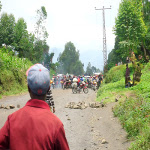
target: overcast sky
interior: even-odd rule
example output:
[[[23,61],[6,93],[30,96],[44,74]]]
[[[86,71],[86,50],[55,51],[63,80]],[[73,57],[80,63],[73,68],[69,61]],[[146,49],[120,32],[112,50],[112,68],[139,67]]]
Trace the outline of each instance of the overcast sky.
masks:
[[[34,27],[36,20],[35,18],[36,14],[36,10],[41,8],[41,6],[45,6],[48,15],[46,23],[46,28],[49,34],[49,38],[48,38],[47,42],[50,47],[50,51],[55,53],[54,57],[54,61],[56,61],[59,53],[63,52],[65,44],[70,41],[75,45],[76,49],[80,51],[80,59],[85,65],[85,69],[89,61],[94,66],[102,70],[104,62],[103,61],[103,18],[101,10],[95,10],[95,6],[98,9],[103,7],[112,8],[105,11],[106,32],[107,44],[107,54],[114,48],[115,36],[113,33],[113,27],[115,24],[115,17],[117,17],[118,10],[119,8],[119,4],[122,0],[88,0],[1,0],[2,4],[2,9],[1,13],[6,12],[9,14],[11,13],[15,16],[16,20],[21,17],[24,18],[27,24],[29,33],[34,31]]]

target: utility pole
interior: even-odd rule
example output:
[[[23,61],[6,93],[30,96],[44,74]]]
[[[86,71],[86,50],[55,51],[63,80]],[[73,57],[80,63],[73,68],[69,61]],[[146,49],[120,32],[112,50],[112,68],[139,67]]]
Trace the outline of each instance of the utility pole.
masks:
[[[103,16],[103,52],[104,66],[104,73],[106,69],[107,68],[105,68],[107,64],[107,51],[106,38],[106,34],[105,21],[105,9],[111,9],[111,5],[110,8],[104,8],[104,5],[102,9],[96,9],[96,8],[95,6],[95,10],[102,10]]]

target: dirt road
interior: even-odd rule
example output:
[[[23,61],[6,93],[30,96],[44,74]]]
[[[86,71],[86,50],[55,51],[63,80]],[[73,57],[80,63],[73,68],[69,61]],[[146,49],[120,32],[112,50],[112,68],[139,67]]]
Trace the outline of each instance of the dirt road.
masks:
[[[64,90],[60,89],[54,89],[52,91],[55,103],[56,111],[56,115],[60,118],[64,125],[65,130],[67,139],[69,144],[70,150],[121,150],[125,150],[130,146],[130,142],[127,142],[126,135],[126,133],[122,128],[118,120],[118,119],[113,117],[112,108],[116,103],[112,103],[102,108],[94,108],[88,107],[84,109],[75,109],[65,108],[66,104],[70,102],[74,102],[76,103],[84,101],[87,105],[91,102],[95,101],[96,95],[96,93],[90,89],[88,94],[81,93],[79,94],[73,94],[71,90],[71,89]],[[12,96],[6,97],[0,100],[0,105],[2,104],[5,106],[12,104],[16,107],[13,109],[0,109],[0,128],[3,126],[6,120],[8,115],[15,111],[19,109],[17,106],[19,104],[21,109],[29,99],[29,94],[23,94],[25,95],[16,96]]]

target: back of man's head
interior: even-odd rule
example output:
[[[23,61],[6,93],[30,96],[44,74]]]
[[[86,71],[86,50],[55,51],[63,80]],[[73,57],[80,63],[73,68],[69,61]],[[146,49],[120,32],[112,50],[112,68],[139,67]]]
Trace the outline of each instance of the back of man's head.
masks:
[[[50,86],[50,79],[49,70],[42,65],[40,64],[36,64],[32,66],[28,69],[28,70],[26,74],[27,74],[27,79],[28,85],[30,89],[34,94],[38,96],[45,95],[47,92]]]

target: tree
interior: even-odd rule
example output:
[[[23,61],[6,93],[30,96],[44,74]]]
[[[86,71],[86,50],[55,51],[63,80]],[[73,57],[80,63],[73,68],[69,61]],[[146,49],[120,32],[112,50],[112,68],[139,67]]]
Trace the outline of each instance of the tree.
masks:
[[[36,15],[37,21],[35,27],[35,36],[34,49],[34,53],[35,61],[37,61],[43,63],[44,63],[44,59],[48,54],[49,50],[49,46],[47,45],[46,40],[48,36],[48,34],[45,27],[45,21],[47,18],[47,14],[46,10],[44,6],[42,6],[40,10],[39,8],[37,11],[37,17]]]
[[[50,69],[50,68],[52,65],[53,64],[52,61],[54,54],[55,53],[46,53],[44,59],[44,66],[49,69]]]
[[[47,14],[46,10],[44,6],[42,6],[40,10],[39,8],[37,11],[37,17],[36,15],[37,20],[35,28],[35,36],[37,39],[38,40],[44,40],[45,42],[46,38],[47,40],[48,34],[45,27],[45,21],[47,18]]]
[[[14,42],[15,34],[15,20],[14,15],[10,14],[9,16],[7,13],[3,13],[1,16],[0,21],[0,45],[4,44],[5,43],[6,45],[10,45]]]
[[[120,4],[118,16],[116,20],[115,30],[115,34],[119,37],[120,41],[119,43],[120,45],[120,49],[121,47],[123,52],[124,50],[125,55],[129,55],[130,52],[133,51],[136,53],[138,53],[138,49],[140,46],[140,45],[144,46],[143,38],[144,40],[147,32],[147,29],[143,20],[142,11],[142,0],[137,1],[129,0],[123,0],[121,4]]]
[[[31,56],[31,50],[30,52],[31,47],[33,50],[33,42],[34,42],[32,39],[32,46],[29,39],[28,30],[27,32],[27,27],[26,23],[23,18],[21,18],[19,19],[18,20],[15,26],[15,36],[13,45],[15,46],[15,50],[18,51],[19,55],[19,57],[25,57],[25,53],[28,52],[29,54],[29,51]],[[27,58],[27,55],[26,56]]]
[[[90,62],[89,62],[87,67],[86,70],[85,74],[86,72],[86,74],[91,76],[92,75],[93,75],[92,67]]]
[[[1,2],[0,0],[0,12],[2,8]]]
[[[49,50],[49,46],[47,45],[45,41],[41,40],[36,40],[34,44],[34,50],[33,54],[34,52],[34,57],[36,62],[40,62],[43,63],[46,52]]]
[[[66,74],[67,73],[68,73],[77,75],[82,74],[84,73],[83,66],[83,65],[79,59],[79,51],[76,51],[76,49],[73,43],[71,42],[69,42],[65,44],[65,48],[62,54],[61,53],[58,59],[59,63],[59,70],[63,71],[62,70],[64,71],[62,72]]]
[[[89,62],[87,67],[86,70],[85,74],[90,75],[90,76],[94,74],[94,73],[98,73],[101,72],[100,69],[96,68],[95,66],[91,66],[91,63]]]
[[[147,32],[146,37],[144,41],[145,43],[144,42],[146,50],[146,55],[147,53],[150,57],[150,43],[149,45],[150,41],[150,1],[148,0],[141,0],[143,1],[142,5],[143,3],[143,11],[144,21],[148,29]]]

